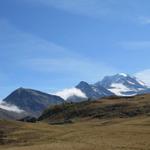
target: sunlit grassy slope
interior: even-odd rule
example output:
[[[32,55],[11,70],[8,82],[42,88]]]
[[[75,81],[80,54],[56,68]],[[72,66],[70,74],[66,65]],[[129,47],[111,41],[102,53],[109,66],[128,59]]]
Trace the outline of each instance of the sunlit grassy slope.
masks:
[[[134,117],[142,115],[146,115],[150,114],[150,95],[138,95],[140,96],[130,97],[111,97],[95,101],[89,101],[78,103],[65,104],[61,105],[53,106],[46,110],[44,112],[40,118],[38,119],[43,120],[50,122],[60,122],[63,120],[70,120],[87,118],[92,119],[96,118],[101,119],[123,118]]]
[[[73,123],[71,124],[51,125],[46,122],[30,123],[25,123],[9,121],[0,121],[0,149],[3,150],[150,150],[150,117],[148,113],[144,114],[140,114],[136,116],[119,118],[119,116],[110,118],[112,117],[94,118],[89,117],[81,118],[74,118]],[[142,107],[144,103],[149,103],[149,95],[145,95],[143,100],[140,98],[134,99],[136,106],[139,105]],[[119,100],[109,101],[105,102],[105,103],[115,103]]]

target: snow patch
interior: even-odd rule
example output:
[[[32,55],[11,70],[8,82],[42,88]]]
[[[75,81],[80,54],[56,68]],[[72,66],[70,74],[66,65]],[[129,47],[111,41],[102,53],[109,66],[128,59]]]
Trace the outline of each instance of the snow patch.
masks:
[[[99,92],[99,91],[96,87],[92,87],[92,88],[95,92]]]
[[[137,78],[136,77],[137,82],[143,86],[146,86],[146,84],[142,81]]]
[[[130,84],[135,85],[135,83],[128,81],[126,81]]]
[[[79,89],[75,88],[71,88],[69,89],[65,89],[54,94],[58,96],[59,96],[65,100],[66,100],[70,97],[75,96],[80,97],[86,99],[87,99],[87,96]]]
[[[127,74],[123,73],[119,73],[119,75],[126,77],[129,76]]]
[[[25,112],[17,107],[17,106],[9,104],[5,102],[0,102],[0,108],[11,112],[12,112],[20,113]]]
[[[110,90],[109,88],[108,90],[112,92],[116,95],[121,96],[125,96],[127,95],[123,95],[122,92],[127,92],[132,91],[132,90],[128,88],[124,85],[120,83],[113,83],[111,86]]]

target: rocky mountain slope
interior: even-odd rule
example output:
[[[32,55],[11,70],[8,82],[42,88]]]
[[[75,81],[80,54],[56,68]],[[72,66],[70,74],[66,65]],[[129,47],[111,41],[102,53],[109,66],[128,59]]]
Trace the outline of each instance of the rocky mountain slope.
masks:
[[[81,81],[75,88],[79,90],[80,90],[80,94],[82,92],[82,95],[85,95],[83,98],[82,96],[81,96],[76,92],[72,92],[72,96],[67,98],[66,100],[69,101],[78,102],[89,99],[94,100],[115,95],[118,96],[134,96],[136,95],[150,93],[150,88],[143,82],[137,79],[136,77],[128,75],[128,74],[121,73],[116,75],[108,76],[104,77],[101,81],[99,81],[94,84],[90,84],[84,81]],[[64,92],[62,91],[60,95],[66,95],[66,91]],[[71,89],[67,91],[69,92]],[[85,97],[86,96],[87,98],[85,98]]]
[[[133,76],[121,73],[122,74],[118,74],[111,76],[107,76],[101,81],[97,82],[94,84],[87,84],[89,83],[83,81],[78,84],[78,85],[71,89],[65,90],[59,93],[61,95],[57,96],[31,89],[20,88],[11,93],[8,97],[7,97],[2,101],[9,105],[6,110],[4,104],[3,107],[0,107],[1,115],[0,119],[1,117],[6,118],[4,117],[5,115],[7,119],[10,115],[10,118],[15,118],[15,117],[20,115],[20,111],[19,113],[8,109],[11,105],[15,105],[13,106],[13,110],[16,106],[18,110],[19,109],[23,110],[26,114],[30,116],[37,117],[48,107],[50,106],[57,105],[68,102],[76,102],[78,103],[84,101],[91,101],[99,99],[99,100],[105,97],[118,96],[133,96],[137,95],[150,93],[150,91],[149,87],[144,84],[144,83]],[[62,95],[63,98],[59,97]],[[9,113],[12,112],[14,113]]]
[[[42,92],[36,90],[20,88],[13,92],[7,97],[3,100],[3,101],[7,103],[7,104],[14,105],[23,110],[30,115],[37,117],[38,116],[42,113],[42,111],[48,107],[48,106],[53,105],[61,104],[65,101],[63,99],[57,96],[52,95]]]
[[[112,92],[116,95],[119,96],[131,96],[145,93],[149,93],[150,91],[150,90],[146,85],[145,83],[137,79],[136,77],[128,75],[127,74],[121,73],[122,74],[117,74],[112,76],[108,76],[104,77],[105,78],[101,81],[96,83],[95,85],[98,86],[100,85],[101,86]]]
[[[100,86],[91,85],[83,81],[79,83],[76,87],[76,88],[81,90],[89,99],[95,100],[100,98],[114,95],[114,94],[105,88],[99,85]]]

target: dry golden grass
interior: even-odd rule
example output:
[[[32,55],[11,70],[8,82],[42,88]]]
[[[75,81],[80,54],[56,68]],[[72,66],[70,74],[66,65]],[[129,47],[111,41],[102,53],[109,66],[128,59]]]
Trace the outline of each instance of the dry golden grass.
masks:
[[[103,99],[96,101],[89,101],[78,103],[72,103],[56,106],[50,107],[49,109],[45,110],[41,117],[40,116],[39,120],[43,121],[43,120],[48,122],[55,123],[60,122],[63,120],[73,120],[77,118],[79,119],[83,118],[87,118],[87,117],[92,119],[95,118],[101,119],[120,118],[125,118],[134,117],[142,115],[146,115],[150,114],[150,94],[148,95],[141,95],[133,97],[111,97]]]
[[[76,107],[81,114],[77,117],[76,113],[72,117],[74,124],[51,125],[46,122],[29,123],[25,123],[12,121],[0,121],[0,150],[150,150],[150,99],[150,95],[143,95],[132,98],[121,98],[107,99],[99,101],[87,103],[83,103],[75,105],[67,105],[68,114],[75,111]],[[61,109],[63,109],[59,105],[60,113],[54,114],[51,118],[55,117],[54,118],[55,120],[60,117],[63,117]],[[98,119],[88,114],[91,111],[94,115],[99,115],[104,114],[104,117]],[[43,121],[50,121],[49,115],[48,117],[49,118]],[[130,116],[129,112],[133,112],[130,114],[137,114]],[[88,115],[82,117],[84,113]],[[122,115],[127,112],[127,115]],[[111,108],[109,109],[103,109],[105,108]]]
[[[45,123],[40,123],[32,124],[28,123],[9,122],[1,121],[0,124],[3,128],[5,127],[8,132],[6,138],[7,139],[5,144],[0,146],[0,150],[150,150],[150,117],[146,116],[141,116],[141,117],[121,119],[105,120],[92,120],[88,121],[88,119],[77,122],[73,124],[63,125],[49,125]]]

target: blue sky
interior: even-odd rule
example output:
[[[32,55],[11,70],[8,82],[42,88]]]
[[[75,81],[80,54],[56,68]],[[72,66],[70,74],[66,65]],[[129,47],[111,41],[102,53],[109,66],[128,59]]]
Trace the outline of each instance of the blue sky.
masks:
[[[91,83],[101,79],[103,76],[123,72],[130,74],[135,74],[140,77],[146,82],[150,82],[150,58],[149,60],[150,52],[150,0],[91,0],[23,0],[1,0],[0,3],[0,81],[0,98],[7,96],[10,92],[19,87],[33,88],[49,92],[56,91],[65,88],[72,87],[82,80],[84,80]]]

